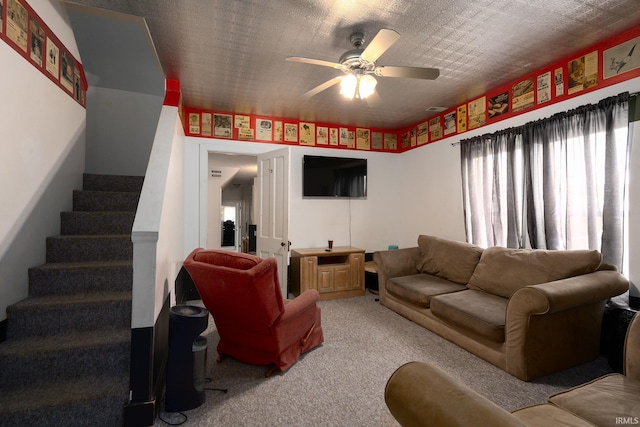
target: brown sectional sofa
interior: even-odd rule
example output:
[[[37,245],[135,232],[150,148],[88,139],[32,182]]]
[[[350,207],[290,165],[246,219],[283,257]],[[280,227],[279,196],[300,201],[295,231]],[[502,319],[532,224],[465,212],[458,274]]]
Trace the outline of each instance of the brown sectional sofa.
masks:
[[[626,334],[624,375],[613,373],[548,397],[548,402],[519,409],[510,413],[464,385],[433,365],[421,362],[410,362],[398,368],[388,380],[385,390],[385,400],[390,411],[402,426],[455,426],[484,425],[496,427],[517,426],[545,427],[550,426],[611,426],[640,424],[640,318],[636,314]]]
[[[380,303],[519,378],[526,381],[590,361],[598,357],[602,317],[606,300],[628,290],[628,281],[615,267],[602,264],[600,253],[589,250],[559,251],[515,249],[496,247],[484,249],[467,243],[420,235],[417,247],[373,253],[378,271]]]

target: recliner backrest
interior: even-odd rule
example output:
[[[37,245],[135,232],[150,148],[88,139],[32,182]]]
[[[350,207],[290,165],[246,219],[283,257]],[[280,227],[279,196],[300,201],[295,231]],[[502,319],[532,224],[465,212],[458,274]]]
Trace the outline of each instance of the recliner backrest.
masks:
[[[251,255],[215,250],[200,249],[193,252],[185,261],[184,266],[191,276],[205,305],[209,310],[218,324],[223,324],[264,333],[278,318],[284,310],[284,302],[281,294],[277,271],[277,262],[274,258],[263,259]]]

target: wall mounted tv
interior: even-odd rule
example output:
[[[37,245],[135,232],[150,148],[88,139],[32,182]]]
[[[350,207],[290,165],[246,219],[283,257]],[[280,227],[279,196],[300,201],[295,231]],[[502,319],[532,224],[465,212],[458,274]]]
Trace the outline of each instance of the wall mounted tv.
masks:
[[[305,155],[303,158],[303,197],[361,198],[367,197],[367,159],[355,158],[333,157]]]

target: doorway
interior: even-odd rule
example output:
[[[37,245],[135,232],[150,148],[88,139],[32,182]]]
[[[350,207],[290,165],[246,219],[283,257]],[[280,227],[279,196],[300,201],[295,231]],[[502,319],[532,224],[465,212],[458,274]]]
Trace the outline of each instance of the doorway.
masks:
[[[239,252],[248,252],[248,242],[250,225],[255,224],[255,199],[254,195],[257,172],[257,160],[256,156],[209,152],[208,157],[208,169],[206,211],[207,234],[206,243],[207,248],[222,249]]]
[[[221,210],[222,236],[220,245],[222,249],[237,252],[241,251],[245,252],[241,246],[242,227],[241,218],[242,207],[238,202],[233,204],[223,204]]]
[[[229,171],[223,167],[212,167],[210,159],[214,156],[225,161],[235,161],[242,157],[250,157],[255,173],[251,204],[243,204],[241,225],[247,223],[248,227],[243,228],[245,235],[252,233],[255,237],[260,233],[259,220],[268,217],[279,223],[278,230],[284,232],[279,237],[278,250],[272,252],[278,261],[281,286],[283,287],[283,296],[287,297],[287,281],[289,243],[288,238],[288,218],[289,148],[270,144],[240,144],[236,142],[219,140],[212,144],[202,144],[199,148],[200,158],[199,179],[199,234],[200,247],[220,248],[222,227],[220,225],[220,220],[222,201],[222,185],[212,185],[212,178],[224,179]],[[273,179],[267,180],[258,178],[258,156],[270,156],[274,156],[271,160],[282,166],[275,169],[270,167],[265,170],[270,172],[274,170],[279,173]],[[270,182],[277,191],[269,193],[279,196],[280,203],[276,206],[260,199],[258,193],[260,184]],[[253,248],[258,257],[263,255],[265,246],[264,240],[255,238]],[[246,221],[247,216],[252,218],[251,222]],[[269,206],[278,208],[271,211]],[[263,164],[268,160],[263,158]],[[265,194],[262,190],[259,194]]]

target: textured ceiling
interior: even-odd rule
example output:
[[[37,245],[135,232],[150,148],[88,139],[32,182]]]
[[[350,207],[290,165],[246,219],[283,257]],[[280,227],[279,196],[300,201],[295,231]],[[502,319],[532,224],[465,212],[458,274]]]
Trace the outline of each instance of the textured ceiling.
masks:
[[[145,18],[165,76],[180,81],[185,106],[224,112],[233,112],[377,128],[399,128],[422,121],[432,115],[426,109],[433,106],[452,107],[613,36],[640,23],[638,0],[354,0],[226,0],[72,0],[78,4],[98,7]],[[349,35],[357,28],[365,33],[365,46],[382,27],[400,32],[401,38],[378,59],[377,64],[440,68],[440,77],[435,81],[379,77],[377,89],[383,103],[371,109],[363,100],[343,100],[336,85],[304,102],[298,99],[301,94],[341,73],[331,68],[284,61],[287,56],[299,56],[337,62],[342,53],[350,49]]]

